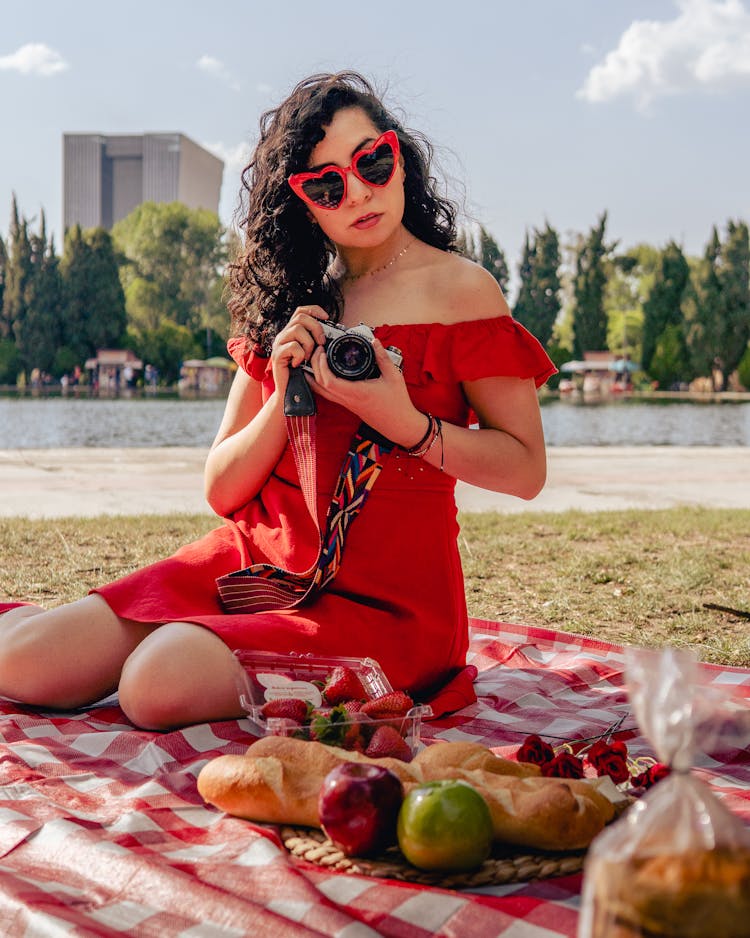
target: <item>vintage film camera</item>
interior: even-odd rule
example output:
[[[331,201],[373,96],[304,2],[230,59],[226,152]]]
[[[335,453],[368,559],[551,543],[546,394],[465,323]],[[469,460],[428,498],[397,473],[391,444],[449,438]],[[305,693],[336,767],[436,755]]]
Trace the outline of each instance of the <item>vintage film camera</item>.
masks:
[[[329,366],[335,375],[344,379],[354,381],[379,377],[380,372],[375,360],[375,354],[372,345],[374,334],[370,327],[362,323],[348,329],[339,325],[323,322],[322,326],[326,337],[325,351]],[[393,346],[387,346],[386,352],[397,367],[401,369],[403,360],[400,350]],[[311,370],[308,365],[303,365],[304,370]]]

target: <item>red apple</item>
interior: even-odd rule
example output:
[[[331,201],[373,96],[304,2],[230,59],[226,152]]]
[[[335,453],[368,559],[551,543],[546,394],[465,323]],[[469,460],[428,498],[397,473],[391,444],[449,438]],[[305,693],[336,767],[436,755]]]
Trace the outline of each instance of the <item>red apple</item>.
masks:
[[[334,844],[347,856],[364,856],[373,854],[396,841],[396,823],[403,796],[402,784],[397,776],[383,767],[353,762],[345,762],[330,771],[323,782],[318,799],[319,818],[324,831]]]

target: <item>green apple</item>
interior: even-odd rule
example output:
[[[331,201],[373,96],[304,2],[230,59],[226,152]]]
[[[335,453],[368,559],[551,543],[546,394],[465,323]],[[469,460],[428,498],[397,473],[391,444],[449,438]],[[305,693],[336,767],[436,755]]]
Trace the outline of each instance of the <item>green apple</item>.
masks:
[[[463,871],[472,869],[482,864],[490,855],[493,838],[493,830],[490,812],[486,802],[476,789],[463,780],[446,780],[425,783],[412,788],[405,798],[398,815],[397,833],[400,850],[411,864],[424,870]]]

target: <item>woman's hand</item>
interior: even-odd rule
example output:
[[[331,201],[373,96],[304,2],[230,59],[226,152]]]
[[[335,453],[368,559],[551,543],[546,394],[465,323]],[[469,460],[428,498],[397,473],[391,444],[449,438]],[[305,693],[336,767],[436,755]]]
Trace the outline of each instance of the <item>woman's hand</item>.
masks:
[[[312,305],[298,307],[291,316],[289,322],[278,333],[273,343],[271,354],[272,369],[275,387],[281,401],[283,400],[287,385],[290,367],[297,367],[310,360],[316,349],[324,345],[326,339],[320,322],[328,319],[327,313],[320,306]]]
[[[307,379],[317,394],[348,409],[370,426],[395,443],[408,448],[423,436],[426,425],[426,417],[416,409],[411,401],[402,373],[393,362],[381,342],[376,337],[372,343],[376,362],[381,374],[378,378],[355,381],[339,378],[330,369],[324,348],[318,347],[309,359],[313,375],[307,374]]]

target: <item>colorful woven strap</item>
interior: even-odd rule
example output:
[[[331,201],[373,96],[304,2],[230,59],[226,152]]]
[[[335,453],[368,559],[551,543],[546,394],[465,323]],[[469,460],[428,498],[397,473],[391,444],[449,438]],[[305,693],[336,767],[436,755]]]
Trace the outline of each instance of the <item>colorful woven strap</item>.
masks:
[[[321,531],[318,521],[316,491],[315,424],[313,416],[287,417],[287,427],[305,501],[320,534],[320,549],[317,561],[307,570],[297,574],[270,564],[256,564],[217,579],[220,598],[225,610],[230,613],[246,613],[294,607],[310,599],[332,581],[340,567],[348,527],[362,508],[392,448],[393,444],[362,423],[352,440],[341,470],[328,510],[325,528]]]

